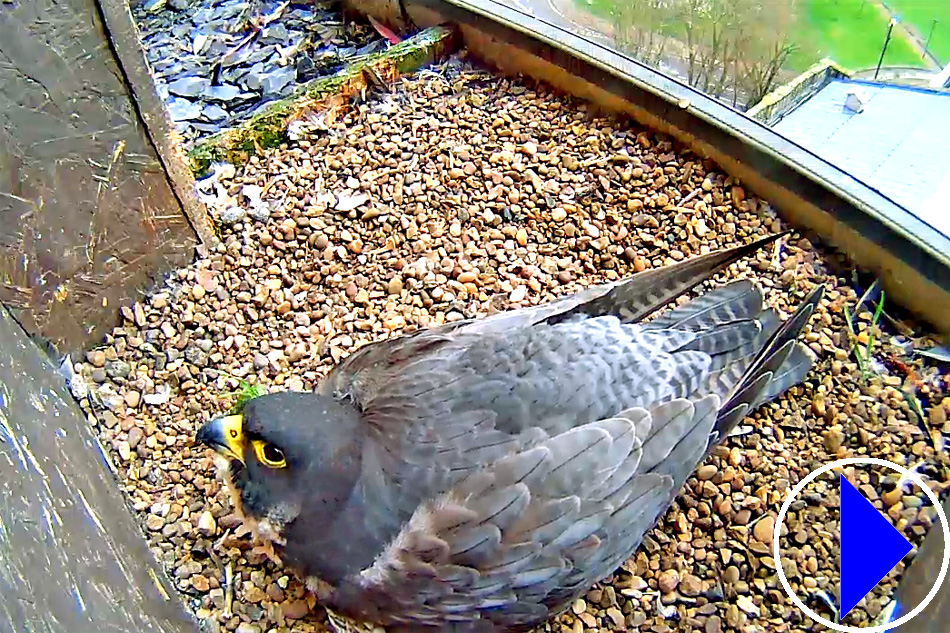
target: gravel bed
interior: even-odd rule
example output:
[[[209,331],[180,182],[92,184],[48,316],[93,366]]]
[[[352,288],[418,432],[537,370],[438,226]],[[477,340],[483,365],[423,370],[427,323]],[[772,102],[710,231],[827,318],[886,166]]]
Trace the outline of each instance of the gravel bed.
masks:
[[[269,560],[263,548],[247,539],[215,474],[210,452],[192,442],[198,425],[228,409],[241,380],[275,389],[310,389],[333,363],[369,341],[444,322],[549,300],[584,287],[737,243],[784,228],[772,209],[713,166],[656,133],[602,116],[543,87],[498,78],[457,61],[402,79],[391,93],[362,101],[325,128],[235,169],[221,166],[201,187],[220,224],[223,245],[175,274],[134,308],[123,308],[124,324],[76,364],[73,385],[97,429],[153,549],[208,630],[252,633],[324,630],[324,616],[294,577]],[[950,483],[944,439],[950,431],[946,376],[907,351],[929,341],[902,322],[884,320],[881,333],[865,307],[855,319],[859,342],[872,340],[875,361],[866,380],[853,356],[844,310],[856,304],[846,261],[799,234],[732,267],[716,279],[754,278],[766,291],[769,302],[787,314],[814,284],[826,284],[826,295],[804,336],[819,360],[806,382],[748,420],[741,436],[728,439],[699,469],[668,513],[624,567],[544,629],[554,631],[819,631],[788,599],[778,583],[770,550],[773,523],[788,490],[815,467],[845,456],[871,455],[915,467],[938,493]],[[828,618],[837,582],[837,482],[833,477],[819,479],[791,508],[783,541],[783,564],[795,591]],[[892,517],[916,546],[936,515],[918,488],[901,485],[889,471],[860,467],[848,476]],[[904,566],[900,566],[845,622],[865,625],[884,608]],[[904,395],[912,381],[924,415],[918,419]]]
[[[149,0],[135,4],[133,12],[159,93],[185,143],[189,143],[224,129],[235,126],[275,100],[289,96],[302,84],[321,76],[331,75],[353,58],[384,50],[387,43],[368,23],[345,20],[330,3],[317,0]]]

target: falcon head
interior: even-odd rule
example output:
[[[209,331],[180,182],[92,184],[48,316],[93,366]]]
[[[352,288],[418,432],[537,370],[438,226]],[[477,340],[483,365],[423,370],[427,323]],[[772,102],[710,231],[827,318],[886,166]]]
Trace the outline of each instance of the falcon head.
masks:
[[[303,544],[290,542],[297,530],[320,531],[350,496],[359,473],[362,444],[357,425],[358,418],[355,409],[326,396],[314,393],[283,392],[261,396],[248,401],[240,415],[229,415],[212,420],[200,428],[196,439],[214,450],[220,474],[231,492],[234,505],[256,535],[278,546],[281,552]]]

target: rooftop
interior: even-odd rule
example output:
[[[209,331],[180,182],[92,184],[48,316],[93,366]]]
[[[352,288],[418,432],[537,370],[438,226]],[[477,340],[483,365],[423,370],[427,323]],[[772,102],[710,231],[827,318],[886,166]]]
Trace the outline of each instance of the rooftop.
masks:
[[[911,87],[876,83],[845,78],[833,78],[772,126],[783,136],[841,168],[906,209],[945,235],[950,235],[950,93]],[[848,95],[856,92],[861,96],[863,108],[852,109],[845,105]]]

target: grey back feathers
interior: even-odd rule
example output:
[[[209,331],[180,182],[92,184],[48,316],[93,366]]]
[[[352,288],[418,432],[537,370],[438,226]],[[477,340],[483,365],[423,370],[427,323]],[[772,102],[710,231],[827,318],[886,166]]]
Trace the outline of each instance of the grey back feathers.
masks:
[[[822,295],[819,286],[786,322],[764,304],[761,291],[745,280],[719,287],[645,322],[646,317],[733,262],[776,239],[770,238],[639,274],[626,281],[590,289],[554,303],[453,324],[368,346],[338,365],[322,386],[322,393],[350,402],[360,411],[367,432],[358,502],[367,507],[364,529],[382,544],[371,565],[355,568],[335,586],[328,607],[399,630],[478,632],[527,630],[561,609],[629,558],[710,448],[754,409],[803,379],[813,362],[809,350],[797,339]]]

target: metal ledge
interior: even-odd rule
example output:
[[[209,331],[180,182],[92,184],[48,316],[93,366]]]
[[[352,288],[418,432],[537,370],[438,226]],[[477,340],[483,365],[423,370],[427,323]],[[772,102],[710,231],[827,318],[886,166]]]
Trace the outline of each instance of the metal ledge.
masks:
[[[670,135],[702,156],[713,160],[755,192],[775,205],[781,215],[795,225],[813,231],[821,240],[846,252],[859,266],[877,273],[891,297],[945,333],[950,333],[950,239],[874,189],[755,120],[654,69],[552,23],[492,0],[347,0],[351,8],[398,26],[408,17],[419,28],[452,21],[458,25],[470,54],[506,73],[530,76],[617,113],[629,115],[645,125]]]

